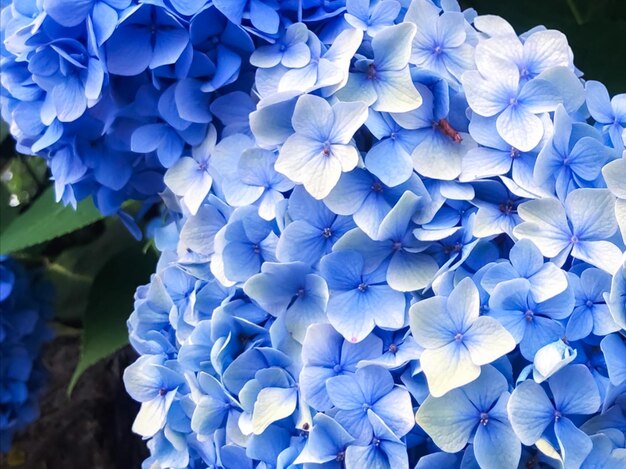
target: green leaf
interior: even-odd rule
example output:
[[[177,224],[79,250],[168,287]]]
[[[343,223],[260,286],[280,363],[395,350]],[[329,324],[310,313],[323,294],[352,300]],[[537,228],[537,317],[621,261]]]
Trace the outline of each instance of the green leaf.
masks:
[[[134,293],[137,286],[147,283],[156,265],[156,257],[151,254],[144,254],[139,243],[122,251],[110,259],[96,276],[90,294],[84,317],[81,352],[80,359],[68,387],[68,395],[71,393],[82,373],[91,366],[126,345],[128,341],[128,334],[126,322],[133,308]]]
[[[76,210],[71,207],[65,207],[55,202],[53,188],[50,187],[24,212],[17,217],[0,235],[0,254],[6,254],[15,252],[29,247],[34,246],[77,230],[104,218],[94,205],[91,199],[87,199],[79,203]]]
[[[93,241],[84,245],[74,246],[64,250],[55,260],[47,265],[46,272],[55,287],[55,314],[58,319],[64,322],[77,323],[82,320],[83,315],[86,310],[89,293],[95,276],[110,259],[121,251],[137,243],[118,218],[109,218],[104,221],[104,232]]]

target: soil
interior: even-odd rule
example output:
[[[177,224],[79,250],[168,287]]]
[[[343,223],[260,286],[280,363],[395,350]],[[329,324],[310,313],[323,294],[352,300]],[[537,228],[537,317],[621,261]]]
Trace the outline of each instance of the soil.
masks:
[[[144,441],[131,432],[132,422],[138,410],[137,404],[125,393],[121,378],[124,368],[135,359],[134,352],[129,347],[121,350],[111,357],[98,363],[83,374],[71,396],[67,397],[66,389],[79,355],[79,338],[59,337],[52,342],[43,350],[44,363],[50,373],[48,386],[40,404],[41,417],[15,437],[12,451],[0,460],[0,468],[8,469],[132,469],[141,467],[141,462],[148,456]]]

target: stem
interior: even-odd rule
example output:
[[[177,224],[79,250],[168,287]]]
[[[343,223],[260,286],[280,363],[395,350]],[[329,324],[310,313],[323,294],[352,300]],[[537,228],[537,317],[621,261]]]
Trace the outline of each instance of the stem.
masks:
[[[85,275],[75,273],[71,271],[65,267],[57,263],[51,262],[46,265],[48,270],[68,278],[75,281],[89,284],[94,280],[90,277]]]
[[[567,0],[567,3],[578,25],[582,25],[585,23],[585,19],[582,14],[577,4],[576,5],[576,0]]]

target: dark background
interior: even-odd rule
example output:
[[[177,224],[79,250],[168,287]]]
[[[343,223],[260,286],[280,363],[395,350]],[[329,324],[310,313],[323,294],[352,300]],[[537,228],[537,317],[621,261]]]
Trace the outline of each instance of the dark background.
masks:
[[[130,431],[138,407],[125,393],[121,380],[123,369],[133,361],[133,352],[127,347],[89,369],[81,378],[71,397],[67,397],[66,388],[79,357],[80,337],[60,336],[47,346],[43,354],[45,365],[51,371],[48,391],[41,403],[41,418],[15,439],[14,451],[0,461],[2,469],[16,468],[41,469],[137,469],[147,454],[144,442]],[[519,34],[539,24],[565,33],[574,52],[576,66],[585,73],[585,78],[599,80],[606,84],[611,94],[626,93],[626,0],[461,0],[462,8],[473,7],[481,14],[497,14],[508,20]],[[0,148],[0,170],[10,165],[14,178],[7,186],[10,192],[17,195],[24,206],[37,195],[39,183],[46,180],[46,168],[41,160],[15,157],[13,141],[5,139]],[[91,238],[95,226],[73,235]],[[62,243],[77,244],[76,238],[62,239]]]

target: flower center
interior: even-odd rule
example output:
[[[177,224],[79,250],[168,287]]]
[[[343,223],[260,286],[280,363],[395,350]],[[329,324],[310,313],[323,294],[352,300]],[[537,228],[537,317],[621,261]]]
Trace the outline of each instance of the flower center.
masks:
[[[587,300],[586,303],[585,303],[588,308],[591,308],[594,304],[592,300]]]
[[[570,240],[571,244],[577,244],[579,240],[576,235],[572,235],[571,239]]]
[[[253,247],[253,252],[256,254],[260,254],[261,250],[259,245],[258,244],[254,244]]]
[[[398,350],[398,345],[397,345],[393,343],[389,346],[388,351],[394,354],[396,354]]]
[[[507,200],[507,201],[500,204],[499,207],[500,212],[506,215],[509,215],[516,212],[515,205],[512,200]]]
[[[513,147],[511,147],[510,152],[510,157],[513,159],[519,158],[520,156],[520,151],[517,149]]]
[[[364,292],[367,291],[368,287],[369,286],[365,283],[360,283],[357,288],[360,292]]]
[[[373,183],[372,182],[371,188],[373,192],[375,192],[379,193],[383,191],[383,187],[381,182],[377,181]]]
[[[343,462],[345,459],[345,451],[341,451],[337,453],[336,457],[336,461],[341,462]]]
[[[555,409],[554,416],[554,420],[558,422],[562,417],[562,413],[560,411],[556,410]]]
[[[331,146],[329,141],[325,142],[322,149],[322,153],[324,157],[329,157],[331,154]]]
[[[328,227],[323,229],[322,236],[327,239],[331,237],[332,235],[332,233],[331,228]]]
[[[532,321],[534,316],[534,312],[531,310],[527,310],[525,313],[525,317],[526,321]]]
[[[480,424],[484,426],[485,426],[488,424],[489,420],[489,416],[487,413],[483,412],[480,415]]]
[[[367,77],[369,80],[373,80],[376,79],[376,66],[373,64],[375,63],[372,63],[368,65],[367,72]]]
[[[460,333],[457,333],[454,337],[455,341],[459,342],[462,341],[463,337],[463,334],[459,332]]]

